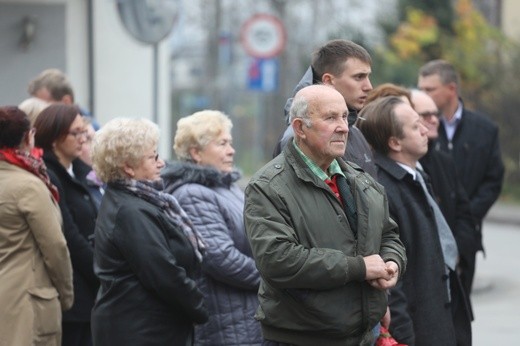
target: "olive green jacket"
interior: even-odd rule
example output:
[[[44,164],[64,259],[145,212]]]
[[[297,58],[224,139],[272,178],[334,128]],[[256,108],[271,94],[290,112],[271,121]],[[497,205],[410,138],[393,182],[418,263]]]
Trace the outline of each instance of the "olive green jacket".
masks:
[[[287,145],[282,153],[258,171],[251,179],[246,189],[245,216],[246,230],[262,280],[259,291],[260,304],[256,317],[261,323],[265,339],[299,345],[359,345],[369,342],[370,332],[381,319],[387,308],[387,293],[375,289],[365,282],[366,270],[362,257],[379,253],[385,261],[394,260],[400,268],[400,276],[405,271],[406,263],[405,250],[399,238],[397,226],[389,216],[387,198],[383,188],[358,167],[338,159],[340,166],[353,190],[358,216],[357,238],[351,230],[341,203],[326,183],[313,174],[292,145]]]

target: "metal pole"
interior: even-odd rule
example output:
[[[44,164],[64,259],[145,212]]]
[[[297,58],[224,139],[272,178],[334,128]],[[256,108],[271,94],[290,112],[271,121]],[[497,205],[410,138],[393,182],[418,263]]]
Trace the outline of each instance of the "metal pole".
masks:
[[[159,80],[158,73],[158,56],[159,44],[154,42],[153,47],[153,113],[152,117],[154,122],[158,125],[159,125],[158,107],[158,84]]]

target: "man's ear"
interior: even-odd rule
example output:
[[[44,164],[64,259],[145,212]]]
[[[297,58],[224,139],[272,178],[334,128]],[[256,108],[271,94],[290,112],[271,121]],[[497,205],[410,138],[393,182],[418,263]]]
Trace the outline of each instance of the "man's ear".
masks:
[[[292,121],[291,126],[293,127],[294,135],[300,138],[305,138],[305,132],[303,131],[303,127],[306,126],[302,118],[296,118]]]
[[[332,74],[328,73],[324,73],[321,79],[321,82],[326,85],[333,85],[334,80],[334,76]]]
[[[452,93],[458,94],[458,90],[457,85],[455,82],[451,82],[447,84],[447,86]]]
[[[388,147],[389,147],[391,151],[398,152],[402,151],[401,150],[401,145],[400,141],[397,137],[393,136],[391,136],[388,140]]]

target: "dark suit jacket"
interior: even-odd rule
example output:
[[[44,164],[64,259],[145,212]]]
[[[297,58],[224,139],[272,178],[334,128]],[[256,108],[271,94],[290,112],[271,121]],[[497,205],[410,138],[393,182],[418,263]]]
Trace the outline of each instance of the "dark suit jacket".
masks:
[[[378,170],[379,182],[385,187],[388,197],[390,213],[399,226],[401,240],[405,246],[409,262],[406,272],[395,288],[390,290],[389,301],[392,319],[390,327],[390,332],[399,342],[411,345],[456,345],[456,334],[448,290],[446,270],[434,215],[420,184],[405,170],[392,160],[385,156],[376,153],[375,160]],[[461,286],[456,286],[451,292],[452,296],[464,295]]]
[[[470,200],[471,209],[480,226],[483,219],[500,194],[504,175],[504,167],[501,157],[498,132],[498,127],[487,117],[463,108],[462,117],[451,142],[447,138],[445,129],[442,123],[439,129],[439,149],[449,153],[453,156],[458,174]]]

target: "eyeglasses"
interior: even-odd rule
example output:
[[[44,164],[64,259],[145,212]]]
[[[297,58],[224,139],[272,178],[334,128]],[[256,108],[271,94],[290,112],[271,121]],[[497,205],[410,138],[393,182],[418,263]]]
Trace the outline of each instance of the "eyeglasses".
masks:
[[[88,131],[84,130],[79,130],[77,131],[69,131],[68,134],[73,136],[76,140],[77,139],[81,137],[86,137],[88,133]]]
[[[428,118],[433,117],[437,117],[437,118],[441,116],[441,113],[438,111],[428,111],[424,112],[418,113],[421,117]]]

